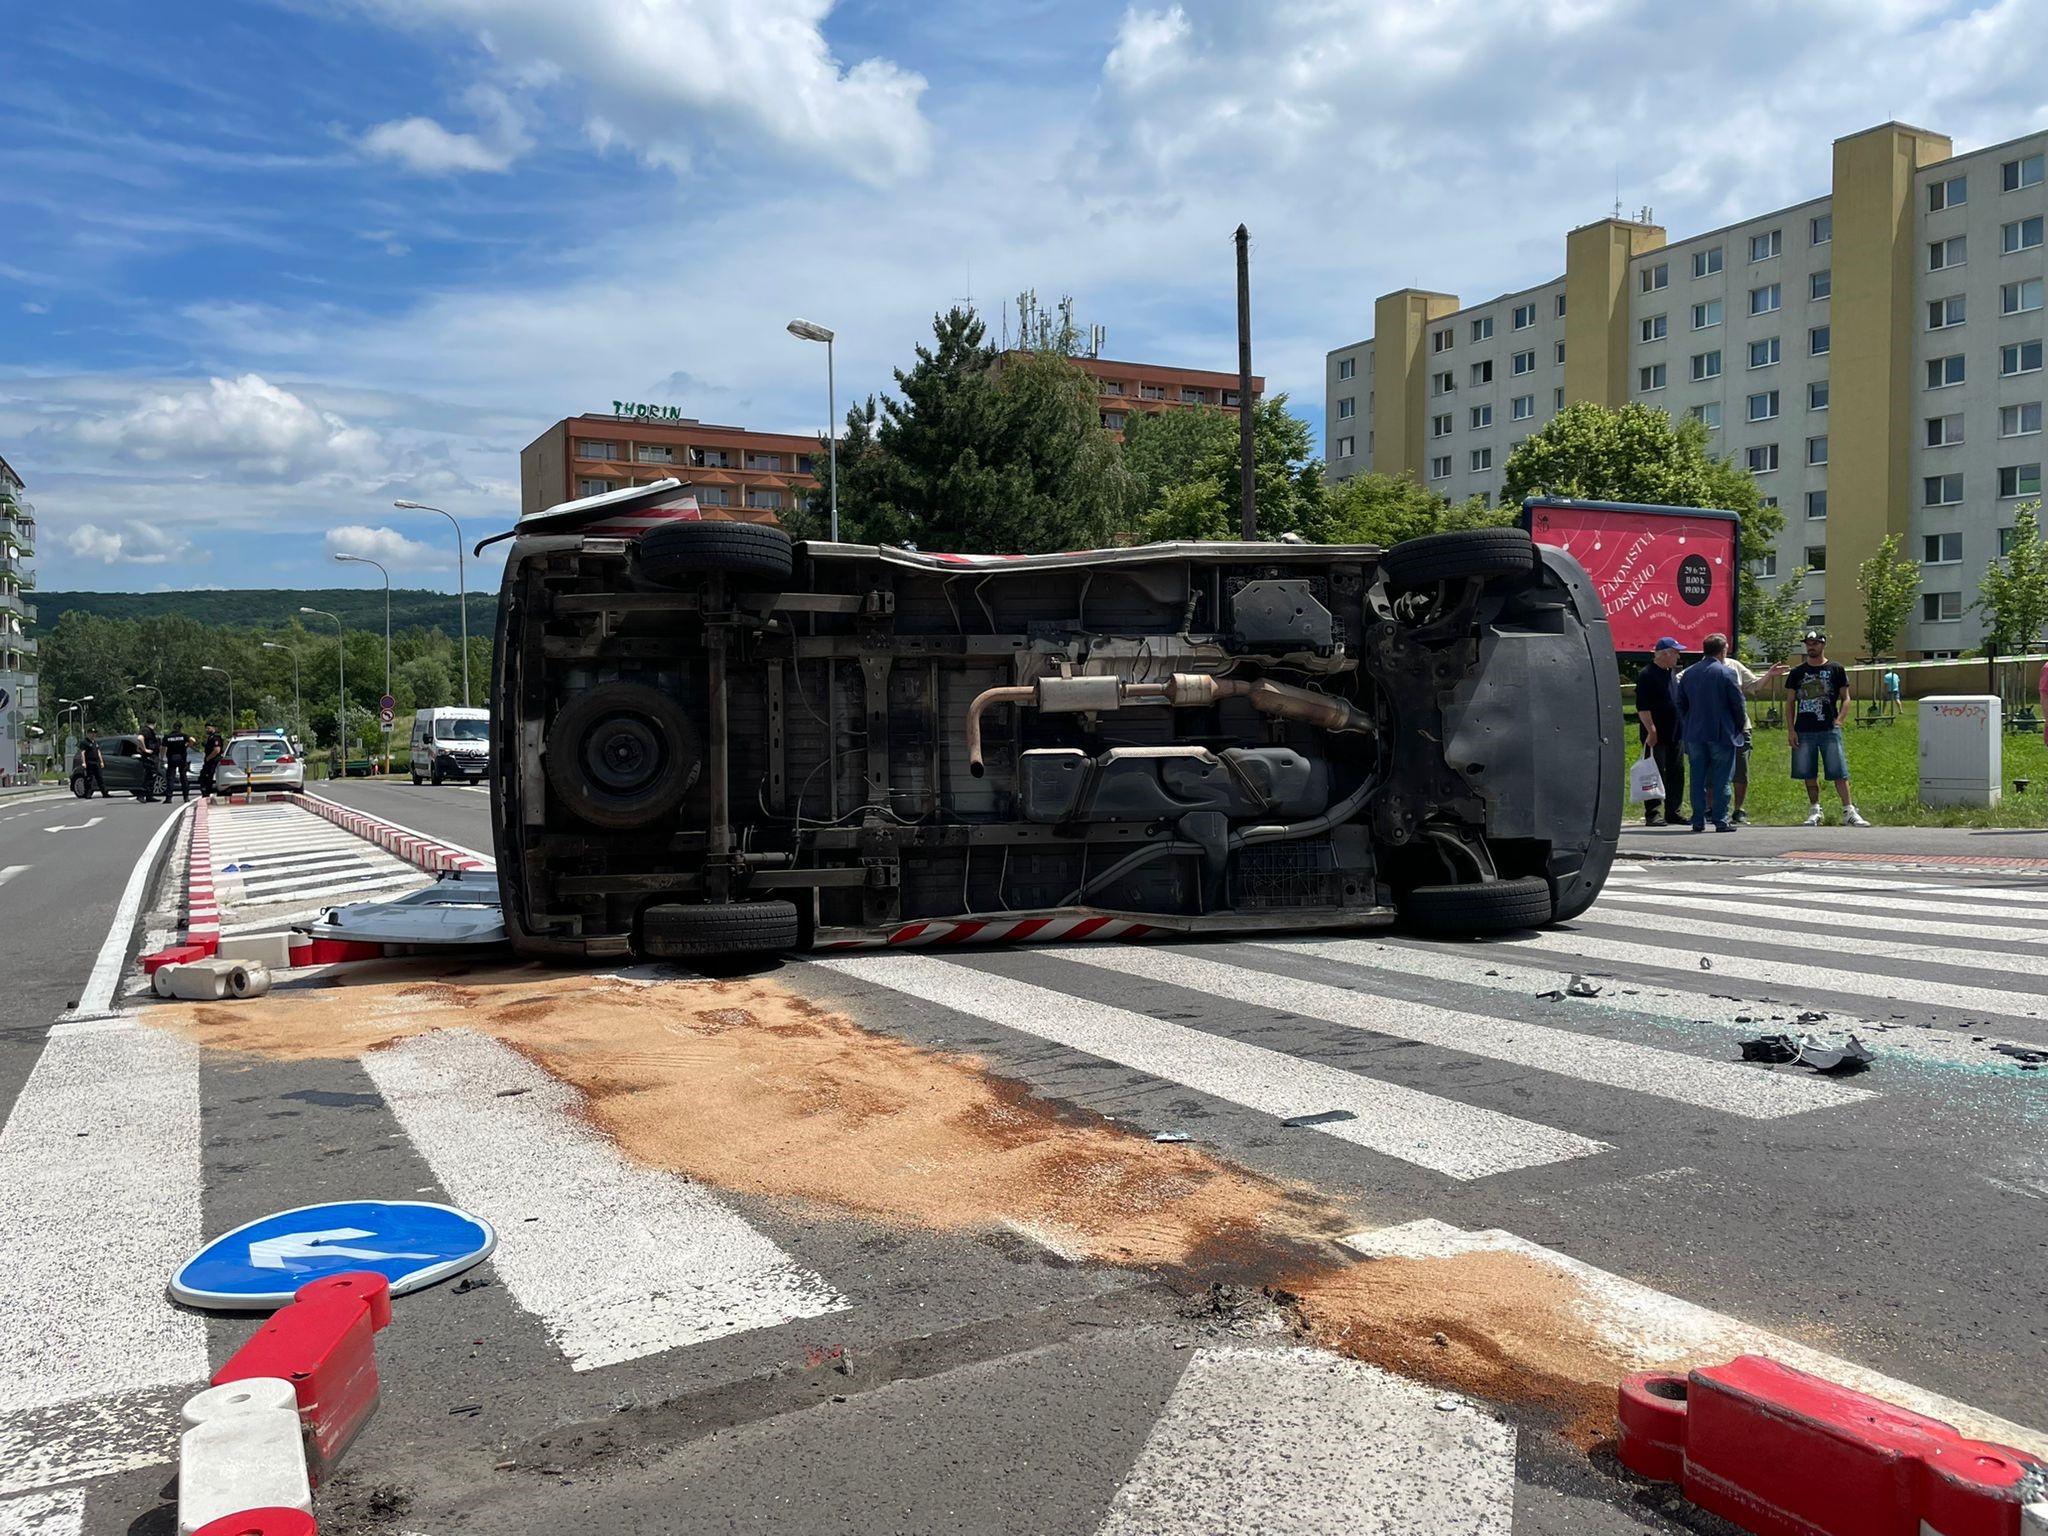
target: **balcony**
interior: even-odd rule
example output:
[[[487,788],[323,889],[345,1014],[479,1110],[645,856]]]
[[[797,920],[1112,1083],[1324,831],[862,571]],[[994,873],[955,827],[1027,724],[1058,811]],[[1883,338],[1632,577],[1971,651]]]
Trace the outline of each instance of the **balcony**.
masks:
[[[0,611],[11,612],[21,615],[25,622],[33,622],[37,614],[36,606],[27,602],[17,593],[0,591]]]

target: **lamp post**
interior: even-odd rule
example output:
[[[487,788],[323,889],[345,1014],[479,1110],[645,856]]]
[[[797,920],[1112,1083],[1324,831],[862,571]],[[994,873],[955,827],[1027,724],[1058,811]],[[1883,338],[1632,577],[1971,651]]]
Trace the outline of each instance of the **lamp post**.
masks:
[[[338,562],[368,564],[378,569],[384,580],[385,592],[385,630],[386,674],[383,692],[385,698],[392,698],[390,581],[388,571],[383,564],[371,558],[337,552],[334,557]],[[387,777],[390,771],[390,728],[384,725],[384,770]]]
[[[833,349],[835,334],[831,329],[800,319],[790,321],[786,328],[796,338],[826,344],[828,360],[828,418],[829,496],[830,539],[836,543],[839,538],[836,477],[836,444],[838,425],[836,414],[836,392]]]
[[[447,517],[455,529],[458,561],[458,590],[460,607],[464,706],[471,706],[470,676],[463,538],[459,523],[452,513],[440,508],[408,500],[399,500],[392,503],[396,509],[430,511]]]
[[[286,651],[292,658],[294,673],[295,700],[294,721],[295,726],[303,721],[303,710],[299,658],[296,647],[274,642],[261,642],[261,648]]]
[[[158,709],[159,714],[165,713],[166,707],[162,690],[154,685],[147,685],[137,684],[130,687],[128,691],[140,692],[145,691],[153,693],[159,698]]]
[[[234,688],[232,676],[227,669],[203,663],[200,670],[219,674],[226,678],[229,697],[229,736],[233,736],[238,727],[238,719],[234,705]]]
[[[63,715],[75,707],[79,713],[79,733],[82,739],[86,732],[86,713],[84,707],[87,703],[92,702],[95,696],[87,695],[79,698],[69,699],[59,698],[60,710],[59,728],[61,731]]]
[[[340,618],[337,614],[302,605],[299,611],[303,614],[329,618],[337,624],[338,704],[337,711],[337,729],[339,758],[331,777],[346,778],[347,758],[345,663],[345,632]]]

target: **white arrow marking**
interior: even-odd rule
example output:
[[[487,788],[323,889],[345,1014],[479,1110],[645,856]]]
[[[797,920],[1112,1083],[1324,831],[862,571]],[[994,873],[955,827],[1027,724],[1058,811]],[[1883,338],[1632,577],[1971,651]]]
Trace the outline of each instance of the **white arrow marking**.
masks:
[[[388,1252],[365,1248],[338,1246],[341,1241],[375,1236],[371,1231],[355,1228],[344,1228],[324,1231],[287,1234],[252,1242],[249,1246],[249,1261],[254,1268],[283,1269],[289,1260],[333,1256],[375,1261],[387,1259],[430,1259],[438,1256],[430,1253]]]
[[[79,830],[88,829],[101,823],[105,818],[98,816],[93,816],[85,823],[72,825],[68,824],[62,824],[45,828],[46,832],[57,832],[65,830]]]
[[[31,867],[24,865],[0,867],[0,886],[3,886],[19,875],[27,871]]]

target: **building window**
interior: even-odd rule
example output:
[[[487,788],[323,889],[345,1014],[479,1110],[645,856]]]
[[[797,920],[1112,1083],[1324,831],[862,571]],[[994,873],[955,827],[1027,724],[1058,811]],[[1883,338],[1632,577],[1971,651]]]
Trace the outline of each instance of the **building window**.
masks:
[[[1691,375],[1693,380],[1698,381],[1718,377],[1722,372],[1722,352],[1716,349],[1693,355],[1691,362]]]
[[[1809,300],[1814,301],[1827,300],[1831,295],[1831,269],[1824,269],[1809,274]]]
[[[1648,343],[1665,339],[1668,331],[1668,317],[1663,314],[1644,318],[1639,325],[1640,341]]]
[[[1806,517],[1810,520],[1824,520],[1827,515],[1827,490],[1809,490],[1805,495]]]
[[[1774,419],[1780,414],[1780,392],[1775,390],[1750,394],[1747,398],[1747,419],[1752,422]]]
[[[1964,418],[1960,413],[1926,419],[1926,446],[1932,448],[1958,445],[1964,442]]]
[[[1233,390],[1223,390],[1221,394],[1221,404],[1225,407],[1236,409],[1240,403],[1239,391]]]
[[[1112,396],[1121,396],[1125,393],[1123,381],[1101,380],[1098,387],[1099,393]],[[1352,363],[1349,358],[1339,362],[1339,378],[1351,378]]]
[[[1960,353],[1943,357],[1930,359],[1926,363],[1926,387],[1932,389],[1958,386],[1964,382],[1966,374],[1964,357]]]
[[[1955,295],[1944,298],[1927,301],[1927,325],[1931,331],[1962,325],[1966,318],[1966,300],[1964,295]]]
[[[725,487],[700,487],[693,492],[695,500],[702,506],[726,506],[729,501],[729,493]]]
[[[2001,285],[2001,314],[2010,315],[2040,310],[2043,306],[2044,279],[2032,278]]]
[[[1961,620],[1962,600],[1960,591],[1922,594],[1922,618],[1924,622],[1952,622]]]
[[[1566,344],[1562,339],[1554,343],[1554,363],[1559,366],[1564,365],[1566,353]]]
[[[1701,279],[1723,271],[1723,248],[1718,246],[1693,253],[1692,262],[1692,271],[1694,279]]]
[[[1492,470],[1493,452],[1490,447],[1472,450],[1469,459],[1471,472],[1478,473]]]
[[[1641,292],[1648,293],[1662,290],[1669,286],[1669,269],[1668,262],[1660,262],[1654,265],[1644,268],[1641,273]]]
[[[1105,429],[1111,431],[1120,431],[1124,429],[1127,418],[1127,413],[1120,411],[1103,411],[1098,413],[1100,425]]]
[[[1355,417],[1355,397],[1341,397],[1337,403],[1337,415],[1340,420],[1347,420]]]
[[[750,508],[768,510],[780,509],[781,503],[780,492],[771,489],[749,488],[746,493],[746,505]]]
[[[1779,257],[1782,247],[1782,232],[1778,228],[1767,232],[1752,236],[1749,245],[1751,263]]]
[[[594,440],[578,440],[576,447],[576,457],[587,460],[616,460],[623,457],[622,447],[620,443]]]
[[[1204,404],[1208,402],[1208,392],[1200,388],[1184,386],[1180,389],[1179,399],[1181,403],[1194,404]]]
[[[636,444],[634,454],[636,462],[645,463],[668,464],[674,462],[674,450],[670,445]]]
[[[1769,508],[1778,508],[1781,500],[1775,495],[1767,495],[1759,498],[1760,505]]]
[[[1665,363],[1660,362],[1639,368],[1639,392],[1649,392],[1663,389],[1667,383],[1667,367]]]
[[[1697,330],[1719,326],[1723,320],[1723,300],[1716,299],[1692,305],[1692,329]]]
[[[1556,318],[1564,318],[1567,313],[1567,297],[1563,292],[1555,296],[1554,311]]]
[[[776,454],[749,452],[745,455],[745,468],[750,471],[771,472],[780,472],[782,468],[781,456]]]
[[[1536,365],[1535,361],[1536,355],[1534,350],[1523,350],[1512,354],[1511,371],[1515,376],[1525,375],[1533,371]]]
[[[1998,529],[1997,548],[1999,558],[2004,558],[2010,554],[2015,541],[2016,527],[2002,527]]]
[[[1454,327],[1444,327],[1433,331],[1432,342],[1433,351],[1440,353],[1451,348],[1454,344],[1455,338]]]
[[[588,478],[579,478],[577,482],[577,497],[585,497],[605,494],[614,489],[613,483],[602,479]]]
[[[2001,406],[1999,418],[1999,436],[2012,437],[2037,434],[2042,431],[2043,417],[2043,405],[2039,402]]]
[[[1515,306],[1512,312],[1512,328],[1518,331],[1532,327],[1536,322],[1536,306],[1532,303]]]
[[[808,476],[815,474],[815,460],[813,455],[807,454],[800,454],[795,456],[795,469],[798,474]]]
[[[1924,477],[1923,486],[1923,503],[1928,507],[1960,504],[1963,498],[1964,476],[1959,472]]]
[[[1749,342],[1748,351],[1748,367],[1754,369],[1778,365],[1781,360],[1780,338],[1774,336]]]
[[[1782,295],[1781,284],[1772,283],[1753,288],[1749,292],[1749,313],[1754,316],[1778,311],[1782,306]]]
[[[1830,383],[1827,379],[1809,382],[1807,387],[1808,409],[1812,411],[1823,411],[1829,409],[1830,399]]]
[[[2045,158],[2041,153],[2030,156],[2003,163],[2001,169],[2001,191],[2010,192],[2042,184]]]
[[[1355,376],[1355,358],[1343,358],[1338,361],[1338,380],[1349,380]],[[1122,392],[1119,385],[1116,392]]]
[[[1492,384],[1494,376],[1494,365],[1491,359],[1470,365],[1470,381],[1475,387]]]
[[[2041,492],[2041,467],[2039,462],[2012,466],[2004,466],[1999,469],[1999,495],[2002,500],[2020,496],[2038,496]]]
[[[1825,466],[1828,462],[1828,439],[1826,435],[1818,435],[1807,438],[1807,465],[1812,466]]]
[[[1766,473],[1776,471],[1779,467],[1779,456],[1778,447],[1775,443],[1751,446],[1746,450],[1746,467],[1752,473]]]
[[[1929,185],[1929,211],[1933,212],[1964,205],[1968,199],[1967,176],[1957,176],[1933,182]]]
[[[1489,405],[1472,407],[1469,413],[1469,427],[1474,430],[1489,428],[1493,422],[1493,407]]]
[[[1809,328],[1809,355],[1822,356],[1831,353],[1831,327],[1826,325]]]
[[[1827,553],[1825,545],[1805,545],[1803,562],[1812,572],[1825,573]]]
[[[1533,419],[1535,407],[1535,396],[1531,394],[1515,396],[1511,402],[1511,419],[1517,421]]]
[[[722,469],[731,467],[730,453],[726,449],[691,448],[687,450],[690,466],[697,468],[713,468]]]
[[[1958,531],[1923,536],[1923,564],[1949,564],[1960,563],[1962,556],[1962,534]]]
[[[1816,246],[1830,243],[1832,239],[1832,215],[1830,213],[1811,217],[1810,222],[1810,243]]]
[[[2007,254],[2040,247],[2044,241],[2044,216],[2038,215],[2002,224],[2002,252]]]
[[[1553,411],[1562,411],[1565,407],[1565,391],[1561,386],[1553,391]]]
[[[1373,448],[1375,433],[1373,429],[1368,429],[1368,435],[1366,452],[1369,457],[1373,452]]]
[[[1752,564],[1752,574],[1760,578],[1774,578],[1777,574],[1777,558],[1775,552],[1771,552]]]
[[[1930,243],[1928,249],[1928,271],[1939,271],[1965,264],[1967,260],[1967,236],[1956,236]]]
[[[1432,374],[1432,394],[1438,396],[1455,391],[1455,382],[1454,373],[1447,371]]]
[[[1151,400],[1164,400],[1166,396],[1165,386],[1154,384],[1140,384],[1140,398]]]
[[[1482,342],[1492,339],[1494,332],[1494,320],[1490,317],[1478,317],[1471,322],[1471,339],[1475,342]]]
[[[2002,377],[2011,377],[2042,370],[2043,363],[2043,342],[2037,340],[2002,346],[2000,350],[2000,372]]]
[[[1432,457],[1430,464],[1430,478],[1434,480],[1448,479],[1452,471],[1452,461],[1449,455]]]
[[[1454,427],[1453,416],[1449,413],[1440,413],[1432,416],[1431,429],[1431,436],[1439,438],[1450,435]]]
[[[1690,414],[1705,424],[1709,430],[1720,430],[1723,420],[1722,402],[1713,401],[1696,404],[1690,408]]]
[[[1355,453],[1355,436],[1346,436],[1337,439],[1337,456],[1341,459],[1347,459],[1353,457]]]

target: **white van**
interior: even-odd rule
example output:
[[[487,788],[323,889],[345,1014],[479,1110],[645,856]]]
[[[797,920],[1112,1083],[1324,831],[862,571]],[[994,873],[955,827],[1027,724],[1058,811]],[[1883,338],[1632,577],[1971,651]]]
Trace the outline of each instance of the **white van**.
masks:
[[[448,779],[481,782],[490,766],[489,712],[483,708],[445,707],[419,710],[414,716],[410,753],[410,773],[415,786],[430,780],[437,785]]]

